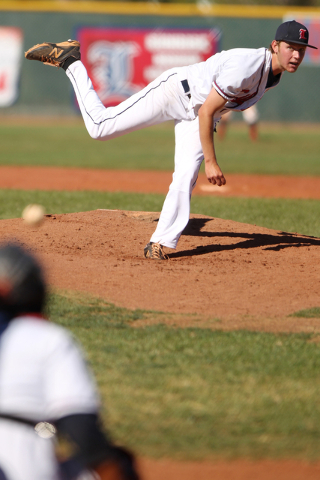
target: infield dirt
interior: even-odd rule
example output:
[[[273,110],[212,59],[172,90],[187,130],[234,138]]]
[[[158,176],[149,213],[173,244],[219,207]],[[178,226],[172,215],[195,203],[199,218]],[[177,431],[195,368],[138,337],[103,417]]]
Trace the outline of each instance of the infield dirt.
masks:
[[[166,194],[172,178],[172,172],[152,171],[139,171],[75,168],[8,166],[0,166],[0,188],[13,188],[27,190],[33,189],[48,190],[62,190],[73,191],[86,190],[114,192],[118,191]],[[285,198],[320,199],[320,178],[309,176],[302,177],[279,175],[275,176],[267,175],[227,174],[227,185],[220,188],[209,184],[204,173],[200,173],[193,195],[209,196],[213,195],[225,197],[233,196],[250,197]]]

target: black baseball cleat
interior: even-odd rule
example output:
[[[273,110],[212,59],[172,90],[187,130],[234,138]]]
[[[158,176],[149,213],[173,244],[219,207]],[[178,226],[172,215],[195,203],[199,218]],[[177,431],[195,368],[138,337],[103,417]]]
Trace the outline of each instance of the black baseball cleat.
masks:
[[[38,44],[29,49],[25,54],[26,59],[39,61],[45,64],[57,67],[63,67],[65,61],[71,57],[75,60],[80,60],[81,56],[80,51],[80,42],[75,40],[69,40],[64,42],[55,44],[56,43],[46,43]]]
[[[168,256],[163,252],[163,246],[158,243],[150,242],[145,246],[144,250],[144,254],[145,258],[151,259],[162,260],[167,260]]]

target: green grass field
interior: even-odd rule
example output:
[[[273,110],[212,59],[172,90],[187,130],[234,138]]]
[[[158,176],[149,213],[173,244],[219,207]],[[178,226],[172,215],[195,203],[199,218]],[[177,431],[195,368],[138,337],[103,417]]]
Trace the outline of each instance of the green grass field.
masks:
[[[104,420],[117,441],[129,446],[141,455],[187,459],[250,457],[289,458],[314,460],[320,458],[320,405],[318,400],[320,391],[320,347],[313,334],[273,334],[241,331],[225,332],[193,328],[182,329],[159,325],[151,327],[133,328],[135,320],[150,316],[165,318],[161,313],[125,310],[89,297],[62,294],[52,296],[48,312],[52,320],[70,329],[81,342],[87,352],[91,367],[96,375],[104,406]]]
[[[97,379],[103,401],[106,424],[116,439],[143,455],[184,459],[223,458],[271,458],[320,459],[320,417],[319,394],[320,343],[314,334],[274,334],[243,331],[224,332],[193,328],[183,329],[169,327],[161,324],[151,327],[134,327],[135,320],[152,316],[164,321],[166,315],[160,312],[129,311],[88,297],[68,293],[51,295],[48,311],[52,320],[70,329],[83,345]],[[95,142],[89,138],[81,122],[77,121],[58,126],[51,122],[27,125],[0,125],[0,161],[2,165],[43,165],[100,168],[171,170],[174,142],[172,125],[165,125],[132,134],[126,138],[104,143]],[[216,143],[221,165],[226,173],[231,172],[306,175],[319,175],[320,127],[292,129],[288,126],[266,126],[261,132],[261,139],[255,146],[249,142],[245,128],[234,125],[230,128],[226,141]],[[199,197],[192,199],[192,212],[320,237],[320,201]],[[66,213],[104,208],[146,211],[160,211],[165,196],[121,193],[20,191],[0,190],[0,219],[20,217],[23,207],[29,203],[42,203],[49,213]],[[312,316],[320,319],[319,307],[308,311],[296,312],[297,316]]]
[[[0,125],[1,147],[0,164],[13,165],[41,165],[96,168],[168,170],[173,170],[174,136],[173,124],[169,123],[132,133],[126,136],[106,142],[95,141],[90,138],[81,120],[59,126],[55,123],[46,122],[16,125]],[[261,125],[260,130],[260,141],[254,144],[249,141],[245,126],[230,125],[227,137],[223,142],[216,138],[216,149],[221,168],[226,173],[247,173],[309,175],[320,175],[319,153],[320,149],[320,127],[313,126],[309,128],[305,126],[296,127],[281,125]]]

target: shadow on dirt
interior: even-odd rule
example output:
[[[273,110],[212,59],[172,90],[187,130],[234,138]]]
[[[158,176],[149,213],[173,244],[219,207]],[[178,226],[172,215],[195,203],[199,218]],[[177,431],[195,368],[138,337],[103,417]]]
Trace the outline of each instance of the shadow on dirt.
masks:
[[[268,250],[279,251],[286,248],[293,247],[299,248],[301,247],[320,246],[320,238],[300,235],[286,232],[280,232],[274,235],[270,234],[231,232],[216,232],[202,231],[202,228],[212,219],[191,219],[181,235],[215,238],[243,238],[244,240],[229,245],[219,244],[199,246],[193,249],[169,254],[169,258],[177,258],[187,256],[191,256],[202,255],[216,252],[265,247],[264,250]]]

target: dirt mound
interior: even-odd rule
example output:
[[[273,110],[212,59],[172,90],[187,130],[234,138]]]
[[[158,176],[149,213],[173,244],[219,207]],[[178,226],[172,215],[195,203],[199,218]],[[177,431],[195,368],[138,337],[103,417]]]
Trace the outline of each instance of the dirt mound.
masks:
[[[40,228],[30,228],[20,219],[0,221],[1,239],[15,238],[33,248],[44,259],[51,284],[60,288],[88,292],[102,297],[120,306],[176,313],[180,315],[179,325],[193,325],[227,329],[244,328],[273,331],[309,331],[320,330],[319,322],[315,319],[303,320],[288,316],[299,309],[313,307],[319,305],[319,284],[318,267],[320,256],[320,239],[301,235],[275,231],[250,225],[193,214],[181,238],[176,251],[167,249],[169,261],[146,260],[143,256],[143,249],[155,228],[159,214],[122,211],[98,210],[90,212],[48,216]],[[169,315],[167,321],[177,323],[177,318]]]

